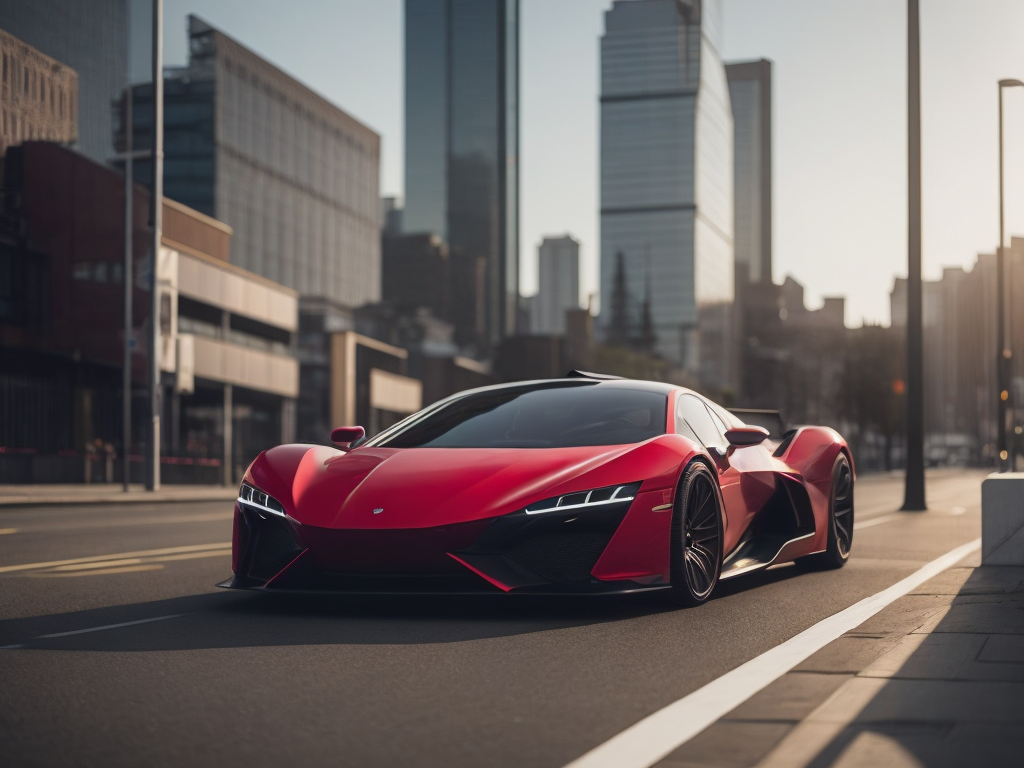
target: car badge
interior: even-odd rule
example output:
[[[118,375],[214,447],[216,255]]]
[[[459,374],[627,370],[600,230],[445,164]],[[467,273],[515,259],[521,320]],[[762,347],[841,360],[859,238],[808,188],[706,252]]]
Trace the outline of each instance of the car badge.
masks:
[[[380,514],[385,510],[382,508],[374,508],[372,511],[374,515],[376,515]]]

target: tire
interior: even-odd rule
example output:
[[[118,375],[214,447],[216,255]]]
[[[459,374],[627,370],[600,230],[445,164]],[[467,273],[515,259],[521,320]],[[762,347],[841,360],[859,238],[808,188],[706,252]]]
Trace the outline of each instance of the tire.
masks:
[[[677,494],[671,529],[671,597],[675,603],[685,607],[693,607],[703,604],[712,594],[719,580],[722,558],[722,516],[717,476],[701,461],[694,461],[684,471]]]
[[[829,507],[827,549],[823,552],[797,559],[797,565],[809,570],[824,570],[841,568],[848,561],[852,546],[854,517],[854,481],[849,461],[844,453],[840,453],[834,462]]]

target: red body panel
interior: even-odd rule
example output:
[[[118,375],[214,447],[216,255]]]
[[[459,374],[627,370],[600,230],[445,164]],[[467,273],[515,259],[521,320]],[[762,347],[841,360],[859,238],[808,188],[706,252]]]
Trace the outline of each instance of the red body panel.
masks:
[[[301,524],[331,529],[399,529],[444,526],[491,518],[519,510],[533,502],[571,492],[643,480],[645,491],[675,486],[680,462],[694,456],[699,448],[682,436],[665,435],[637,445],[548,449],[360,448],[348,453],[322,447],[289,445],[271,449],[260,456],[250,469],[252,483],[283,503],[289,515]]]
[[[347,452],[323,446],[283,445],[264,452],[252,463],[244,479],[282,503],[302,556],[292,562],[330,573],[378,574],[447,574],[469,570],[506,592],[516,583],[480,570],[478,555],[461,557],[497,519],[514,514],[539,501],[566,494],[641,481],[642,486],[601,551],[591,572],[593,579],[653,585],[669,583],[674,496],[684,469],[697,458],[717,470],[723,504],[723,554],[728,555],[777,493],[803,488],[814,519],[815,535],[788,543],[776,559],[787,560],[826,549],[833,464],[840,451],[850,454],[845,442],[835,431],[822,427],[804,427],[789,439],[779,456],[773,455],[777,442],[710,452],[684,435],[673,434],[676,391],[669,393],[668,433],[639,444],[564,448],[391,448],[366,446]],[[238,573],[240,513],[236,504],[233,568]]]

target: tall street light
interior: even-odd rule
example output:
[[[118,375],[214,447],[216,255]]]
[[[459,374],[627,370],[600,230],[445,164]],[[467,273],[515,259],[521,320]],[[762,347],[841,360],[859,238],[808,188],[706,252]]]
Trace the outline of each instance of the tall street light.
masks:
[[[150,413],[146,459],[146,488],[150,491],[160,490],[160,444],[161,388],[160,384],[161,324],[158,267],[162,234],[163,156],[163,0],[153,0],[153,39],[152,62],[153,90],[153,138],[152,153],[153,171],[151,199],[152,242],[151,255],[150,286],[151,292],[149,354],[149,389]]]
[[[919,0],[908,0],[908,257],[907,304],[907,337],[906,458],[905,499],[901,509],[907,511],[922,511],[926,509],[925,491],[923,429],[924,416],[923,399],[923,347],[921,261],[921,131],[920,94]]]
[[[1006,324],[1006,268],[1004,250],[1004,176],[1003,121],[1003,89],[1014,87],[1024,87],[1024,82],[1016,79],[1001,79],[999,83],[999,234],[997,253],[997,354],[996,368],[998,393],[997,422],[997,446],[1000,472],[1008,471],[1012,462],[1009,452],[1007,422],[1010,403],[1010,377],[1012,365],[1012,353],[1007,343]]]

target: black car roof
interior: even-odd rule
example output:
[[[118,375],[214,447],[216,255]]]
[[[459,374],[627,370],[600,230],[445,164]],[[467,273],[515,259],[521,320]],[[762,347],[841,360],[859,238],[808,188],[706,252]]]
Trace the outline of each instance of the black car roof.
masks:
[[[496,391],[509,388],[526,388],[533,385],[539,388],[561,385],[570,386],[588,383],[606,389],[619,389],[647,391],[661,393],[666,395],[675,390],[690,391],[680,386],[668,383],[629,379],[593,379],[586,377],[577,376],[557,379],[543,379],[527,380],[497,384],[463,391],[449,397],[454,397],[471,392]]]

